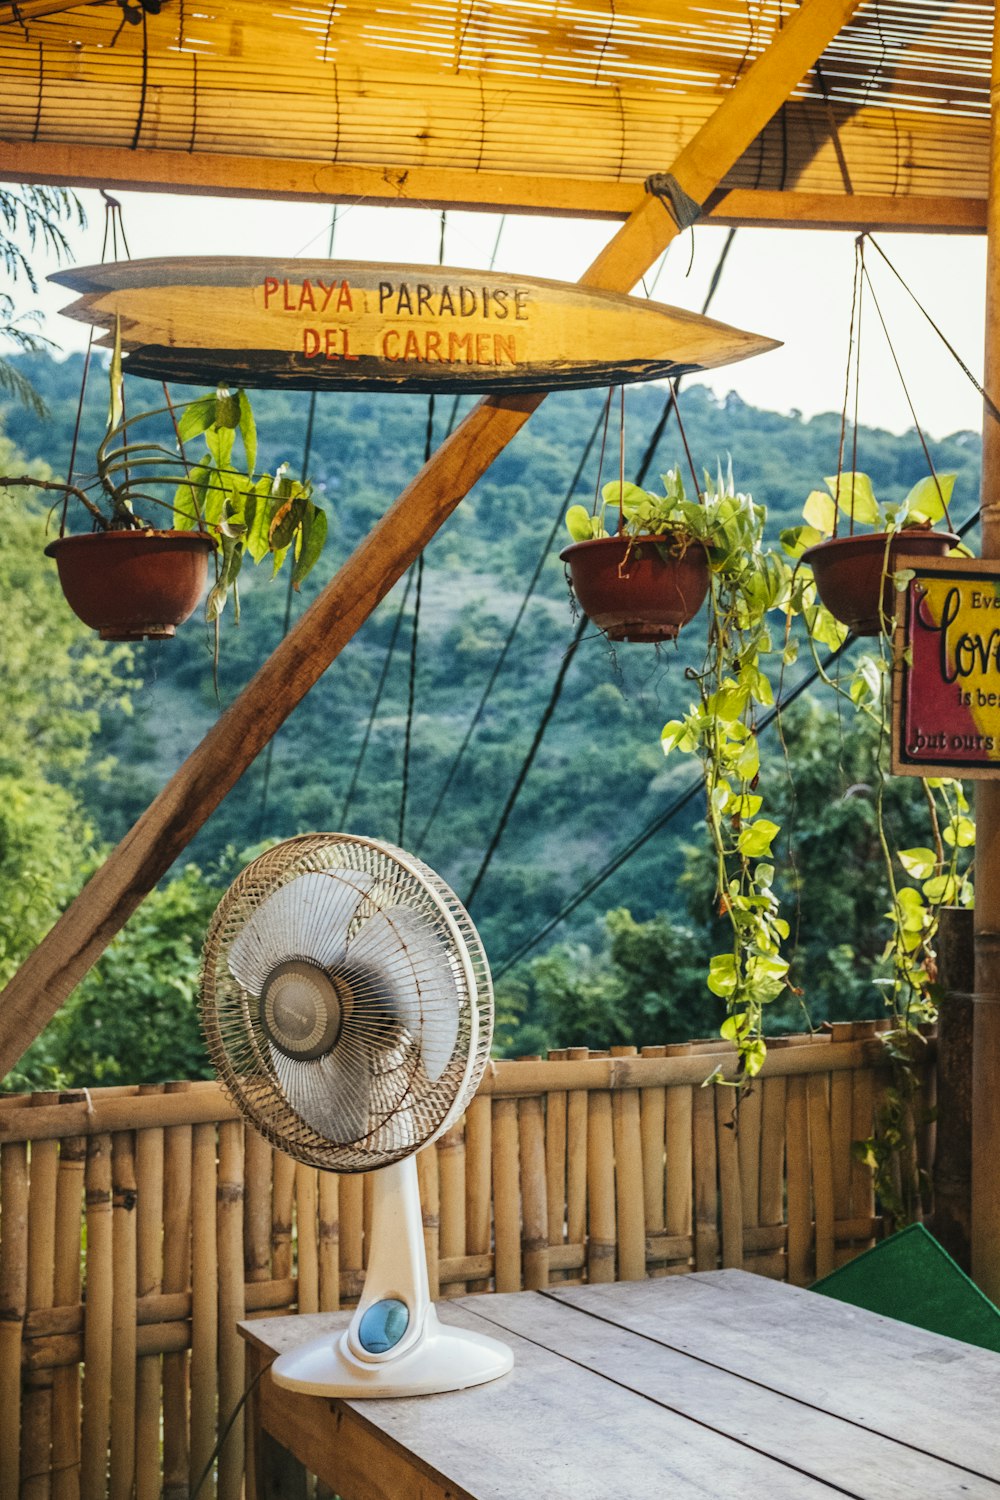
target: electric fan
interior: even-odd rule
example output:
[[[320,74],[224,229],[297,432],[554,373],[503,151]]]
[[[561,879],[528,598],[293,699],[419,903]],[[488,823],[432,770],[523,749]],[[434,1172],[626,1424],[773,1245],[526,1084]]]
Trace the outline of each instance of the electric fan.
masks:
[[[389,1397],[455,1390],[497,1378],[513,1366],[509,1348],[496,1340],[440,1325],[430,1301],[414,1153],[432,1142],[458,1119],[479,1083],[489,1056],[493,1021],[492,984],[483,946],[468,914],[449,887],[423,862],[381,841],[339,834],[294,837],[259,856],[238,876],[215,912],[205,946],[202,981],[202,1022],[212,1062],[243,1115],[270,1142],[302,1162],[341,1173],[375,1170],[368,1266],[363,1294],[348,1329],[336,1339],[324,1335],[280,1356],[271,1369],[278,1385],[330,1396]]]

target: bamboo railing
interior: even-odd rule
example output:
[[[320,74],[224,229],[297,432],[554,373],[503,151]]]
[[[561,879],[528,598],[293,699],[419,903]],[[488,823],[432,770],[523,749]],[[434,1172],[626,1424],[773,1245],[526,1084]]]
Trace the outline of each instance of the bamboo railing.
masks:
[[[244,1387],[244,1356],[234,1326],[246,1316],[333,1309],[356,1300],[362,1284],[371,1194],[367,1178],[325,1174],[297,1165],[246,1128],[215,1083],[179,1083],[0,1099],[0,1497],[25,1500],[181,1500],[189,1495]],[[804,1285],[872,1244],[882,1231],[869,1172],[852,1156],[851,1142],[869,1136],[887,1080],[875,1023],[844,1023],[826,1035],[772,1040],[764,1073],[733,1119],[734,1090],[700,1086],[720,1058],[720,1044],[696,1043],[596,1053],[576,1048],[541,1059],[496,1062],[460,1124],[417,1158],[432,1295],[444,1297],[579,1282],[661,1276],[735,1266]],[[243,1492],[243,1435],[238,1421],[202,1494],[234,1500]],[[922,1166],[934,1146],[925,1131]]]

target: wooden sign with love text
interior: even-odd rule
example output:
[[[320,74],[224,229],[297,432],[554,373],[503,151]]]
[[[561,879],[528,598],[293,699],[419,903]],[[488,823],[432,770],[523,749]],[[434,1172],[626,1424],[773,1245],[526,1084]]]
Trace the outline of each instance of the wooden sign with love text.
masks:
[[[915,575],[898,598],[894,656],[892,770],[895,774],[989,778],[1000,777],[1000,561],[953,558],[929,559],[898,557],[898,569],[914,569]]]
[[[305,260],[217,258],[136,260],[64,271],[50,278],[83,295],[65,310],[69,316],[108,329],[107,344],[119,318],[127,372],[159,379],[238,386],[469,392],[580,387],[641,381],[706,369],[774,348],[775,342],[690,312],[611,292],[533,278],[451,268]]]

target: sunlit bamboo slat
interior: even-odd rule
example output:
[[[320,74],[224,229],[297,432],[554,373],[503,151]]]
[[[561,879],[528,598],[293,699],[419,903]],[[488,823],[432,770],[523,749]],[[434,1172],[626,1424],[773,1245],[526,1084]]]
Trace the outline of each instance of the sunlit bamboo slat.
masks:
[[[470,1102],[465,1115],[466,1207],[466,1250],[469,1256],[484,1256],[490,1254],[492,1230],[492,1108],[490,1099],[480,1094]],[[482,1276],[467,1283],[469,1292],[489,1290],[489,1272]]]
[[[438,1250],[439,1261],[464,1255],[466,1246],[465,1155],[464,1122],[460,1121],[438,1141],[440,1220]],[[466,1290],[465,1283],[458,1281],[447,1286],[446,1295],[463,1295]]]
[[[535,1290],[546,1287],[549,1281],[549,1260],[547,1182],[545,1151],[545,1116],[542,1097],[519,1100],[518,1111],[522,1228],[523,1284],[526,1289]]]
[[[495,1288],[497,1292],[518,1290],[521,1285],[521,1241],[517,1102],[505,1098],[495,1101],[493,1108],[492,1135],[492,1159],[494,1222]]]
[[[33,1143],[30,1158],[30,1203],[28,1229],[28,1269],[27,1298],[28,1312],[52,1306],[54,1287],[54,1250],[58,1161],[58,1144],[53,1141]],[[22,1398],[21,1467],[22,1471],[21,1494],[24,1500],[48,1500],[52,1434],[53,1384],[51,1373],[37,1372],[26,1378]],[[57,1093],[36,1096],[39,1106],[58,1100]]]
[[[191,1212],[192,1247],[191,1304],[191,1366],[190,1474],[193,1485],[204,1470],[216,1441],[218,1396],[217,1381],[219,1294],[217,1215],[217,1137],[215,1124],[206,1123],[193,1126],[192,1143],[192,1189]],[[215,1492],[214,1474],[204,1484],[205,1500],[210,1500]]]
[[[806,1285],[812,1278],[813,1267],[811,1221],[812,1217],[809,1162],[809,1119],[805,1077],[794,1077],[787,1080],[786,1099],[787,1218],[788,1226],[787,1246],[788,1280],[796,1285]]]
[[[162,1294],[163,1250],[162,1246],[164,1137],[162,1129],[152,1127],[135,1133],[135,1169],[138,1195],[136,1213],[136,1322],[140,1300]],[[155,1355],[138,1358],[136,1373],[136,1424],[135,1440],[136,1462],[136,1500],[159,1500],[160,1482],[160,1361]],[[141,1095],[163,1097],[158,1085],[142,1086]]]
[[[719,1240],[717,1212],[718,1183],[717,1176],[717,1150],[715,1120],[715,1101],[712,1088],[707,1086],[694,1091],[692,1111],[692,1144],[694,1171],[693,1215],[694,1223],[694,1269],[698,1271],[716,1269]]]
[[[29,1193],[26,1146],[19,1142],[0,1147],[0,1308],[0,1494],[17,1495],[20,1481],[21,1381],[22,1338],[27,1299],[27,1268]]]
[[[716,1113],[716,1139],[718,1164],[721,1231],[721,1264],[723,1268],[742,1268],[744,1227],[742,1184],[740,1174],[740,1139],[738,1134],[741,1124],[737,1098],[732,1091],[718,1087],[714,1089]]]
[[[85,1364],[81,1437],[81,1500],[107,1500],[108,1450],[111,1428],[113,1304],[112,1190],[111,1136],[92,1136],[88,1143],[85,1179],[86,1207],[86,1268],[85,1279],[86,1311],[83,1352]]]
[[[77,1307],[81,1298],[81,1240],[86,1142],[82,1137],[67,1137],[60,1142],[56,1206],[54,1280],[53,1300],[56,1307]],[[75,1362],[53,1372],[52,1500],[78,1500],[80,1490],[80,1369]],[[159,1395],[157,1370],[156,1411],[157,1439],[159,1422]],[[155,1170],[150,1173],[151,1197],[155,1194]],[[137,1492],[136,1500],[153,1500],[150,1495]],[[156,1461],[156,1482],[159,1487],[158,1451]],[[154,1139],[160,1133],[152,1129],[147,1134]]]
[[[218,1407],[220,1427],[224,1427],[237,1408],[245,1385],[244,1356],[236,1325],[245,1313],[243,1257],[244,1164],[242,1123],[228,1121],[219,1127],[218,1195],[219,1347]],[[241,1500],[244,1463],[244,1418],[242,1412],[236,1418],[219,1455],[217,1472],[219,1500]]]
[[[587,1175],[587,1279],[591,1282],[609,1282],[615,1280],[616,1253],[615,1176],[612,1097],[610,1093],[596,1090],[588,1096]]]
[[[164,1130],[164,1178],[169,1190],[165,1192],[163,1289],[165,1293],[187,1292],[191,1286],[192,1131],[191,1124],[175,1124]],[[190,1456],[189,1431],[189,1358],[186,1352],[164,1354],[162,1365],[163,1483],[164,1500],[185,1500],[189,1482]],[[168,1110],[177,1096],[183,1098],[195,1089],[186,1082],[166,1085],[164,1104]]]

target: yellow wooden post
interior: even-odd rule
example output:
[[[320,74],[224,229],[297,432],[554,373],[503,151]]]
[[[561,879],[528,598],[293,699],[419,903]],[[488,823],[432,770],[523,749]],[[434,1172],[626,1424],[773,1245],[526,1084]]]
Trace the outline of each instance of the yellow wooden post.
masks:
[[[976,787],[977,839],[975,934],[975,999],[973,1044],[971,1249],[973,1277],[992,1301],[1000,1302],[1000,780],[981,780]],[[987,254],[985,388],[993,396],[1000,388],[1000,3],[995,18],[991,91],[991,156]],[[984,409],[981,497],[982,556],[1000,559],[1000,423]]]

